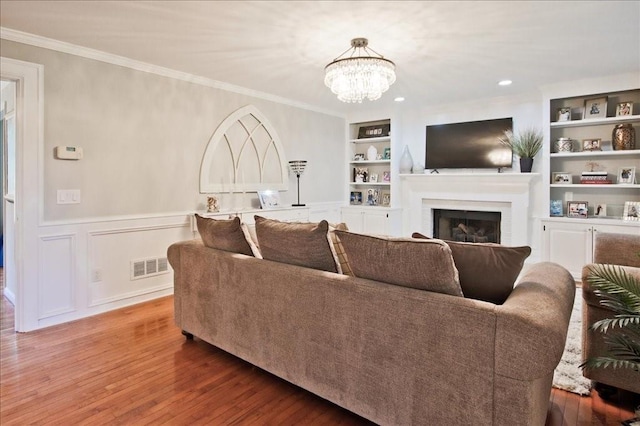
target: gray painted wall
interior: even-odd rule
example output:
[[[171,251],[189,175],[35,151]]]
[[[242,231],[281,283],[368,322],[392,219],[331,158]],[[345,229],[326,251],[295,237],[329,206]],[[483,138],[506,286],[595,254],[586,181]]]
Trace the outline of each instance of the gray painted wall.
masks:
[[[288,159],[309,159],[308,169],[301,179],[301,199],[306,203],[340,202],[346,178],[343,168],[328,167],[329,164],[344,164],[345,122],[342,118],[232,92],[156,75],[77,56],[5,40],[0,40],[2,56],[44,65],[44,221],[70,221],[112,216],[145,215],[190,211],[204,208],[206,196],[199,193],[200,164],[209,139],[219,124],[231,113],[242,106],[253,104],[269,119],[281,138]],[[54,148],[59,145],[80,146],[84,151],[84,158],[79,161],[54,160]],[[57,205],[56,200],[57,189],[81,189],[82,203],[77,205]],[[295,202],[296,194],[295,177],[290,175],[290,190],[281,194],[283,205]]]

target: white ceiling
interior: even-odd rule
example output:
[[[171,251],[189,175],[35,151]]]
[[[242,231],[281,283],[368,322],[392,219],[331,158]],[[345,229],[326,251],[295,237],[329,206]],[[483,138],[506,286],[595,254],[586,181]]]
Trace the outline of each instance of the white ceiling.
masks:
[[[0,5],[0,23],[2,27],[47,37],[278,96],[340,113],[392,104],[395,96],[404,96],[408,105],[432,105],[476,99],[536,92],[541,86],[566,81],[640,71],[640,1],[496,1],[492,2],[384,1],[26,1],[1,0]],[[348,48],[353,37],[367,37],[373,49],[396,63],[398,80],[380,100],[361,104],[343,104],[323,85],[324,66]],[[508,87],[498,87],[497,81],[510,78],[514,83]]]

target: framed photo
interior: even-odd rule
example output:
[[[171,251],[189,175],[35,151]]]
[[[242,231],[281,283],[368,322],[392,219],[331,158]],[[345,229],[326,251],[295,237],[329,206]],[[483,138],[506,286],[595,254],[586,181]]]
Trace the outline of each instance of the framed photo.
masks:
[[[570,173],[564,172],[555,172],[553,173],[552,174],[552,184],[572,184],[572,176]]]
[[[358,139],[368,138],[383,137],[389,136],[390,132],[390,124],[378,124],[380,125],[363,126],[359,127],[358,135]]]
[[[600,151],[602,150],[601,143],[601,139],[584,139],[582,142],[582,150],[585,151]]]
[[[353,205],[361,205],[362,203],[362,192],[360,191],[352,191],[350,194],[350,204]]]
[[[280,202],[280,196],[278,191],[272,190],[266,190],[262,191],[258,191],[258,196],[260,203],[262,209],[271,209],[280,207],[281,203]]]
[[[623,103],[618,103],[616,109],[616,116],[623,116],[632,115],[633,113],[633,103],[631,102],[621,102]]]
[[[563,216],[563,201],[561,200],[551,200],[550,203],[550,216],[554,216],[555,217],[559,216]]]
[[[607,215],[607,205],[603,203],[598,203],[594,208],[594,216],[599,217],[606,217]]]
[[[635,182],[635,167],[623,167],[618,170],[618,174],[617,183],[620,184],[634,184]]]
[[[626,201],[624,205],[623,219],[631,221],[640,221],[640,202]]]
[[[354,156],[354,161],[364,161],[365,159],[365,154],[363,153],[356,153]]]
[[[378,189],[371,188],[367,190],[367,195],[366,204],[368,205],[375,206],[379,205],[380,199],[380,190]]]
[[[376,173],[371,173],[369,176],[369,182],[376,183],[378,182],[378,174]]]
[[[584,201],[568,201],[567,204],[567,217],[584,218],[588,218],[588,202]]]
[[[383,193],[382,194],[382,206],[390,206],[390,199],[391,195],[389,192],[385,192]]]
[[[382,178],[383,182],[390,182],[391,178],[391,174],[390,171],[385,171],[383,172],[383,176]]]
[[[586,99],[584,108],[583,119],[598,118],[605,118],[607,113],[607,96],[603,97]]]
[[[368,177],[369,173],[367,167],[355,167],[354,170],[354,182],[357,183],[361,183],[368,182]]]
[[[389,147],[385,147],[383,153],[383,159],[388,160],[392,159],[391,158],[391,148]]]
[[[557,120],[558,122],[569,121],[571,120],[571,107],[562,107],[557,109]]]

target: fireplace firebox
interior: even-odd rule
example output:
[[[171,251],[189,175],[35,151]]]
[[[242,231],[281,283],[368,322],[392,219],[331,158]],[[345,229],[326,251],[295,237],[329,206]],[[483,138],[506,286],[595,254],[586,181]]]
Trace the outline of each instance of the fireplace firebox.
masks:
[[[500,243],[500,230],[501,212],[435,209],[433,210],[433,237],[445,240],[464,242],[489,243]]]

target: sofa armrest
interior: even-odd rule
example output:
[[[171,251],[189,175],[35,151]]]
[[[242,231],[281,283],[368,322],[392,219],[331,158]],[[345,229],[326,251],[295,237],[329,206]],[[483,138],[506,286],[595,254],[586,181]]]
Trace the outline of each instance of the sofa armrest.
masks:
[[[195,240],[181,241],[170,245],[167,250],[167,258],[174,271],[174,282],[181,282],[182,280],[181,276],[184,270],[181,266],[181,258],[182,248],[187,247],[204,247],[203,242],[199,239],[193,239]],[[180,320],[182,317],[182,305],[181,301],[182,293],[174,291],[174,320],[177,326],[181,328]]]
[[[575,281],[567,270],[558,264],[547,262],[533,264],[521,279],[503,305],[497,307],[496,342],[496,374],[511,378],[532,380],[549,374],[558,365],[565,347],[567,332],[575,296]]]

